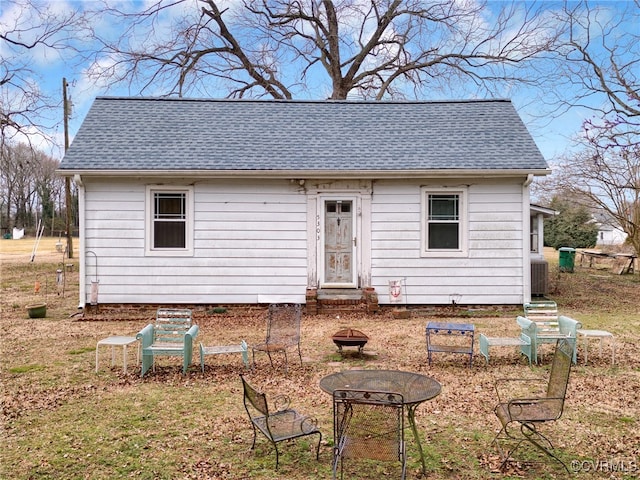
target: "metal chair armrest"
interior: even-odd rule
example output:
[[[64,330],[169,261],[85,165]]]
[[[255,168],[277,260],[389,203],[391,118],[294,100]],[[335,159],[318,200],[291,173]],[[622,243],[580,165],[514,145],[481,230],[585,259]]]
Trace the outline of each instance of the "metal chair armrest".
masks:
[[[282,394],[280,395],[274,396],[272,400],[275,411],[278,412],[284,411],[289,409],[290,401],[289,397],[286,395]]]
[[[142,348],[148,347],[153,343],[154,329],[153,324],[148,324],[136,335],[136,339],[140,341]]]
[[[521,422],[538,422],[555,420],[560,417],[562,411],[562,407],[564,399],[560,398],[547,397],[541,398],[518,398],[510,400],[507,404],[507,408],[511,419]]]

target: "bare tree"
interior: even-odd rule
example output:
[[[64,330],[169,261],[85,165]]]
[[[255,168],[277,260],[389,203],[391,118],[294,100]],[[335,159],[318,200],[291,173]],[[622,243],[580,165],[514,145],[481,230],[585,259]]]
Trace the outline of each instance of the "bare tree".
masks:
[[[640,253],[640,145],[631,145],[612,149],[607,146],[602,147],[597,140],[588,142],[583,151],[567,159],[559,179],[558,190],[586,206],[601,212],[605,212],[628,236],[628,241],[634,249],[636,253]]]
[[[37,161],[35,153],[25,144],[20,144],[16,146],[3,146],[0,157],[2,166],[0,175],[2,190],[3,203],[6,209],[5,215],[10,224],[13,219],[13,226],[28,227],[33,226],[33,215],[36,198],[35,184]]]
[[[591,116],[584,119],[583,134],[592,145],[596,140],[601,147],[627,146],[633,144],[640,144],[640,29],[640,0],[625,2],[616,2],[615,9],[602,2],[594,6],[586,0],[578,2],[566,2],[563,14],[568,27],[566,40],[555,68],[557,86],[546,93],[546,101],[563,110],[579,108],[591,112]]]
[[[51,98],[40,89],[39,84],[41,80],[33,66],[35,55],[57,54],[63,50],[73,50],[78,30],[83,26],[83,14],[77,11],[56,9],[52,3],[39,0],[3,0],[3,13],[0,29],[0,142],[4,145],[8,140],[28,141],[32,135],[41,135],[61,120],[51,118],[52,110],[59,107],[62,98]]]
[[[166,95],[205,94],[223,89],[231,97],[269,97],[283,100],[305,95],[318,98],[344,99],[351,95],[372,99],[430,97],[437,91],[448,91],[465,83],[469,95],[490,95],[523,82],[536,83],[535,62],[554,50],[563,26],[535,2],[470,2],[403,0],[350,0],[339,2],[328,0],[245,0],[241,3],[198,0],[199,9],[193,8],[194,0],[159,0],[141,12],[119,10],[105,5],[102,12],[125,29],[115,38],[100,38],[103,47],[95,55],[93,73],[96,78],[143,84],[142,90]],[[185,13],[172,17],[180,8]]]
[[[64,189],[64,179],[56,175],[55,171],[59,166],[59,162],[46,154],[35,150],[25,142],[14,145],[3,145],[0,149],[0,203],[3,209],[1,213],[3,229],[8,229],[12,226],[27,228],[34,228],[39,217],[53,230],[64,231],[64,225],[60,217],[65,208]]]
[[[538,193],[553,191],[568,195],[589,207],[606,214],[628,235],[629,243],[640,253],[640,29],[640,0],[626,3],[624,10],[619,3],[616,9],[610,9],[606,3],[593,5],[586,1],[566,2],[563,13],[568,25],[567,36],[555,74],[564,81],[548,92],[547,101],[555,104],[558,108],[571,109],[578,108],[592,112],[584,121],[581,134],[577,140],[578,152],[567,157],[560,163],[557,175],[538,185]]]
[[[535,190],[538,196],[548,198],[558,192],[610,217],[627,235],[636,252],[640,252],[640,29],[640,0],[617,2],[615,9],[603,2],[594,5],[585,0],[578,2],[566,2],[562,14],[569,28],[553,74],[554,88],[548,90],[545,101],[559,110],[578,109],[589,112],[583,122],[581,134],[576,140],[577,152],[562,159],[552,177],[537,183]]]

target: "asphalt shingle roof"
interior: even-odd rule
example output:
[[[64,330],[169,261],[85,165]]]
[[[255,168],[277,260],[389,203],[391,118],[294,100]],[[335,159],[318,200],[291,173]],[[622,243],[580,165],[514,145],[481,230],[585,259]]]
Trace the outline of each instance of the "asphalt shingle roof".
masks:
[[[60,165],[61,171],[234,171],[367,171],[494,170],[512,170],[529,171],[549,168],[512,104],[509,100],[414,102],[301,101],[181,99],[97,97]]]

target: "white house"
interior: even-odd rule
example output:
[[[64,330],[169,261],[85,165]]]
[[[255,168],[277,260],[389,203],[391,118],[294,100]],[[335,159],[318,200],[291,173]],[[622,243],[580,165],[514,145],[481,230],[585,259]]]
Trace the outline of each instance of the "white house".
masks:
[[[612,216],[607,214],[604,212],[599,212],[594,215],[594,220],[598,226],[598,235],[597,237],[596,246],[602,247],[619,246],[624,244],[627,238],[627,234],[620,227]]]
[[[549,174],[548,166],[509,100],[414,102],[207,100],[97,97],[63,161],[58,173],[73,177],[79,189],[81,306],[96,300],[98,286],[100,304],[249,304],[282,301],[304,303],[307,289],[356,289],[373,286],[385,304],[390,280],[404,279],[406,304],[474,304],[521,304],[531,298],[529,186],[534,176]]]

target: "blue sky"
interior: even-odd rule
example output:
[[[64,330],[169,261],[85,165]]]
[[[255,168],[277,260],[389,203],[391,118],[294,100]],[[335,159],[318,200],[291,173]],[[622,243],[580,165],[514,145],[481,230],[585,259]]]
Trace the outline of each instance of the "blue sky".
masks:
[[[69,84],[67,92],[73,103],[73,110],[69,125],[70,136],[72,140],[95,97],[105,95],[136,95],[135,86],[131,89],[126,86],[112,88],[92,82],[87,74],[91,66],[90,62],[81,59],[74,51],[37,48],[18,57],[11,57],[10,52],[4,51],[2,56],[9,55],[10,61],[24,63],[30,71],[30,77],[39,87],[43,93],[62,103],[62,78],[66,78]],[[571,148],[571,138],[579,132],[581,124],[590,113],[584,110],[573,109],[554,119],[541,121],[537,116],[539,109],[534,100],[535,93],[521,88],[513,92],[505,92],[504,97],[510,97],[548,162],[554,163],[556,157]],[[55,158],[61,158],[63,154],[64,136],[62,120],[62,106],[49,112],[43,120],[42,132],[53,141],[54,147],[42,142],[42,148],[51,152]],[[96,5],[94,0],[31,0],[62,14],[74,10],[81,10]],[[15,17],[18,5],[25,0],[0,0],[0,28],[7,28]],[[119,32],[116,26],[107,24],[102,18],[98,17],[94,20],[94,28],[117,36]],[[621,11],[628,6],[628,2],[611,0],[591,3],[603,5],[612,12]],[[128,8],[136,9],[153,0],[116,0],[112,2]],[[553,9],[558,7],[558,1],[541,2],[545,8]],[[75,38],[74,41],[86,48],[82,38]],[[23,12],[22,20],[27,22],[31,21]],[[500,5],[500,0],[492,0],[490,4]],[[640,28],[638,25],[628,25],[624,28]],[[11,98],[11,92],[4,92],[3,101],[7,95]],[[224,97],[226,92],[220,91],[218,97]],[[463,93],[455,99],[465,98]],[[196,5],[197,0],[188,0]]]

